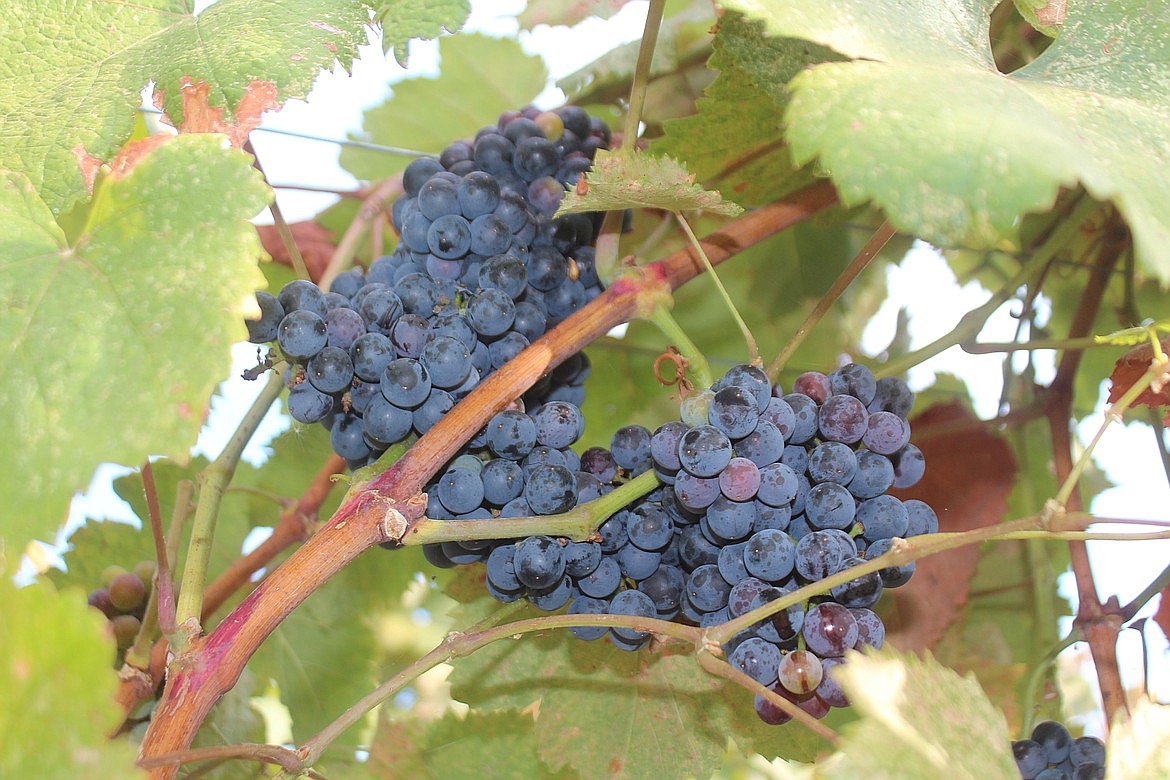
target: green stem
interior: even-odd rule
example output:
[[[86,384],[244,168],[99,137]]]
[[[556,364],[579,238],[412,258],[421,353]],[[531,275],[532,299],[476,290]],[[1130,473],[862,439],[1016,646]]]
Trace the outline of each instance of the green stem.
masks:
[[[757,695],[762,696],[814,733],[834,745],[839,741],[837,733],[792,702],[781,696],[732,665],[708,651],[703,651],[698,656],[699,665],[707,672],[735,683]]]
[[[481,520],[435,520],[422,517],[408,529],[399,542],[404,545],[414,545],[448,541],[491,540],[518,538],[536,535],[566,537],[580,542],[591,537],[602,523],[616,512],[659,486],[659,480],[651,469],[600,497],[562,513],[552,515],[516,518],[496,518]]]
[[[626,114],[621,148],[620,153],[628,157],[634,153],[640,119],[645,102],[651,64],[664,11],[665,0],[650,0],[649,6],[631,85],[628,108]]]
[[[516,638],[524,634],[561,628],[580,627],[623,627],[668,636],[693,644],[700,638],[699,628],[659,619],[619,615],[584,615],[564,614],[532,618],[482,628],[474,627],[464,632],[451,632],[439,645],[360,699],[336,720],[308,741],[296,751],[307,766],[315,762],[332,741],[362,719],[375,707],[389,699],[423,674],[438,665],[472,653],[499,640]],[[527,602],[514,602],[523,606]]]
[[[675,215],[687,236],[691,244],[717,288],[721,297],[726,305],[741,332],[748,350],[750,364],[759,365],[760,361],[758,346],[747,325],[742,318],[732,301],[730,296],[715,271],[700,242],[685,217],[676,211]]]
[[[835,280],[830,288],[817,302],[812,310],[768,367],[766,373],[774,382],[793,354],[813,328],[895,233],[888,221],[883,221],[875,231],[865,245]]]
[[[1025,342],[965,342],[960,345],[964,352],[971,354],[987,354],[1003,352],[1028,351],[1044,349],[1053,350],[1080,350],[1117,345],[1106,342],[1099,342],[1094,337],[1075,339],[1037,339]]]
[[[1031,287],[1033,282],[1044,274],[1052,257],[1075,238],[1084,222],[1099,208],[1099,204],[1089,197],[1082,195],[1070,214],[1021,267],[1015,276],[1010,280],[984,304],[966,313],[949,333],[926,346],[890,361],[875,373],[880,377],[901,375],[911,368],[954,346],[974,341],[992,313],[1015,295],[1018,288],[1026,284]]]
[[[274,401],[279,397],[284,388],[280,373],[274,371],[222,452],[201,475],[202,482],[189,545],[176,612],[179,634],[187,640],[199,635],[203,596],[219,509],[225,490],[230,483],[245,447]],[[182,651],[186,645],[185,640],[175,650]]]
[[[291,265],[298,278],[307,280],[311,278],[303,257],[279,206],[277,199],[273,196],[269,209],[279,236],[285,249],[289,256]],[[248,139],[244,145],[244,150],[253,157],[253,165],[268,183],[268,178],[250,141]]]
[[[1152,360],[1150,366],[1140,379],[1131,386],[1122,397],[1107,410],[1103,421],[1092,440],[1077,459],[1055,498],[1056,503],[1063,509],[1090,460],[1091,454],[1111,423],[1122,418],[1123,414],[1165,369],[1165,356],[1160,361],[1157,356]]]
[[[1035,724],[1035,704],[1038,699],[1039,689],[1048,675],[1051,667],[1061,653],[1075,643],[1084,639],[1083,635],[1079,628],[1074,625],[1068,636],[1051,646],[1029,674],[1027,683],[1021,695],[1021,709],[1022,713],[1021,740],[1029,737]]]
[[[698,386],[702,388],[710,387],[714,381],[706,357],[691,340],[673,316],[667,304],[668,300],[662,300],[654,308],[649,318],[663,333],[670,342],[679,349],[680,353],[687,363],[687,368],[694,373],[698,381]]]
[[[705,636],[707,641],[724,644],[739,632],[788,607],[828,592],[837,585],[845,583],[865,574],[893,566],[899,566],[926,556],[975,543],[1021,538],[1056,538],[1067,530],[1052,532],[1047,529],[1053,525],[1084,528],[1094,523],[1111,522],[1085,513],[1068,513],[1057,518],[1046,513],[1001,524],[976,529],[960,533],[938,533],[905,539],[896,539],[891,549],[883,555],[804,586],[732,620],[707,629]],[[1033,536],[1021,536],[1024,532],[1044,532]],[[1142,535],[1130,535],[1126,539],[1133,539]]]

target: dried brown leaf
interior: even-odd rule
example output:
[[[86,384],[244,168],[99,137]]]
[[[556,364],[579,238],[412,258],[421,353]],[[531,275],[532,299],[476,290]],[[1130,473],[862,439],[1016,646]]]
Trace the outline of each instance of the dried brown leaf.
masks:
[[[332,232],[313,221],[296,222],[289,225],[294,241],[300,252],[312,279],[319,279],[330,261],[335,250],[335,245]],[[261,225],[256,228],[264,248],[274,261],[286,265],[293,265],[286,247],[274,225]]]
[[[1116,363],[1110,378],[1111,385],[1107,402],[1114,403],[1133,387],[1144,375],[1149,368],[1154,358],[1153,345],[1147,341],[1127,351]],[[1134,404],[1155,407],[1170,406],[1170,378],[1165,373],[1137,397]],[[1163,337],[1160,341],[1163,352],[1170,351],[1170,337]]]
[[[210,86],[204,81],[192,82],[189,77],[182,77],[181,82],[183,110],[183,120],[177,129],[182,133],[221,133],[227,136],[233,147],[242,148],[250,132],[260,125],[263,113],[268,110],[275,110],[279,108],[276,85],[270,81],[253,80],[248,85],[234,112],[236,123],[232,124],[223,120],[223,108],[211,106],[209,102]]]
[[[999,523],[1004,518],[1017,467],[1009,445],[960,403],[933,405],[911,420],[914,442],[923,452],[927,466],[923,479],[911,489],[897,492],[900,498],[925,500],[938,514],[941,531],[960,532]],[[894,603],[886,618],[889,639],[898,648],[913,651],[935,647],[966,602],[980,549],[975,544],[918,560],[915,574],[908,584],[892,591]]]

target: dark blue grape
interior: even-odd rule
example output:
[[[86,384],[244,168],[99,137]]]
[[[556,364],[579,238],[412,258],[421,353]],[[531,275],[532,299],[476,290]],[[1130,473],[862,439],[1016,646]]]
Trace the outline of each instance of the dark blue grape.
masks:
[[[791,432],[787,434],[786,441],[790,444],[802,444],[809,441],[817,434],[818,414],[818,407],[815,401],[808,396],[798,393],[791,393],[786,395],[781,399],[793,410],[793,427]],[[773,419],[774,423],[784,432],[783,428]]]
[[[858,638],[858,629],[856,620],[848,608],[833,602],[824,602],[809,609],[805,616],[801,632],[808,650],[822,657],[843,656],[846,651],[854,647]]]
[[[555,173],[560,164],[560,159],[556,149],[547,139],[539,136],[533,136],[518,140],[512,139],[515,144],[513,156],[513,165],[517,174],[526,181],[532,181]]]
[[[384,288],[371,291],[363,298],[359,311],[369,330],[389,335],[395,322],[403,314],[403,305],[398,295],[391,289]]]
[[[413,428],[421,434],[429,430],[445,414],[454,407],[454,399],[447,392],[437,388],[433,388],[424,403],[413,410],[412,417]]]
[[[717,392],[725,388],[735,386],[741,387],[754,397],[758,409],[763,410],[772,395],[772,386],[763,370],[755,366],[744,364],[739,364],[731,368],[712,386],[712,390]]]
[[[340,348],[348,351],[358,339],[367,334],[366,324],[358,312],[349,308],[336,308],[329,311],[324,319],[327,327],[327,345]]]
[[[859,442],[867,429],[869,413],[862,402],[852,395],[834,394],[825,400],[818,412],[818,428],[822,437],[828,440],[851,444]]]
[[[526,456],[536,445],[536,425],[528,415],[515,410],[505,410],[496,414],[487,425],[487,445],[495,455],[512,460],[519,460]]]
[[[636,507],[629,515],[626,528],[629,541],[635,546],[648,551],[661,551],[674,539],[674,524],[669,514],[659,506],[646,502]]]
[[[287,283],[280,291],[277,297],[280,305],[286,315],[296,311],[304,311],[312,313],[323,319],[326,314],[327,308],[324,292],[310,281],[299,279]]]
[[[334,422],[330,432],[331,445],[334,452],[349,461],[358,461],[369,457],[371,449],[364,437],[363,419],[347,412]]]
[[[834,482],[824,482],[812,486],[807,497],[805,512],[809,522],[813,527],[821,529],[847,529],[853,524],[855,515],[855,500],[846,488]]]
[[[698,477],[684,470],[680,470],[675,476],[673,491],[680,505],[687,510],[694,512],[701,512],[707,508],[718,498],[722,495],[718,477]]]
[[[637,425],[623,426],[615,432],[611,440],[610,450],[616,463],[622,468],[633,473],[639,473],[650,467],[652,461],[650,448],[651,434],[649,430],[642,426]]]
[[[851,608],[868,607],[878,602],[884,587],[879,572],[871,572],[835,586],[831,589],[831,594],[834,600],[846,607]],[[842,564],[842,569],[848,569],[864,563],[864,559],[854,556],[845,559]]]
[[[460,214],[457,184],[448,179],[437,176],[431,176],[420,188],[416,197],[419,212],[429,220],[436,220],[443,216]]]
[[[762,467],[780,460],[785,450],[785,445],[783,436],[772,422],[761,418],[753,431],[743,438],[735,442],[734,447],[736,454],[751,461],[758,467]]]
[[[638,590],[627,589],[619,592],[612,597],[609,606],[609,614],[653,618],[657,617],[657,610],[653,601],[648,595]],[[646,632],[624,627],[611,627],[611,635],[628,642],[637,642],[649,636]]]
[[[381,448],[385,448],[404,439],[410,432],[413,422],[413,416],[411,412],[393,405],[380,394],[368,403],[363,413],[365,436]]]
[[[350,387],[354,377],[354,368],[349,354],[346,350],[332,346],[326,346],[308,361],[305,374],[308,381],[322,393],[331,394],[341,393]]]
[[[255,295],[260,311],[259,319],[249,319],[245,321],[248,333],[248,340],[253,343],[263,343],[276,340],[280,324],[285,315],[285,311],[275,296],[265,291],[256,291]]]
[[[868,410],[872,413],[879,411],[889,411],[902,418],[906,418],[913,406],[914,394],[902,379],[895,377],[882,377],[876,381],[876,391],[874,397],[867,405]]]
[[[584,430],[584,419],[579,409],[574,405],[560,401],[551,401],[535,409],[531,416],[536,426],[538,443],[559,449],[564,449],[576,442]]]
[[[577,496],[576,479],[572,472],[563,466],[545,464],[534,467],[530,472],[524,490],[524,497],[535,514],[540,515],[556,514],[572,508],[576,503]]]
[[[731,585],[724,580],[720,574],[717,565],[707,564],[695,568],[688,577],[686,585],[686,594],[691,603],[699,610],[705,612],[711,612],[727,605]]]
[[[797,540],[796,549],[795,570],[804,580],[815,581],[820,580],[840,570],[845,560],[855,554],[856,548],[848,535],[836,530],[815,530]]]
[[[406,275],[396,282],[394,290],[400,299],[405,312],[426,317],[431,315],[440,298],[438,288],[434,280],[422,273],[412,273]]]
[[[584,577],[577,578],[576,583],[579,590],[587,596],[598,598],[607,598],[615,592],[621,583],[621,570],[616,560],[610,556],[603,556],[594,570]]]
[[[601,562],[603,553],[601,547],[597,542],[589,541],[585,542],[570,542],[564,549],[566,568],[566,574],[574,578],[584,577],[594,571]]]
[[[710,402],[708,413],[710,423],[732,439],[738,439],[746,436],[754,430],[759,420],[759,412],[754,395],[746,389],[734,385],[718,390]]]
[[[463,257],[472,248],[472,230],[466,219],[457,214],[445,214],[432,222],[428,229],[427,236],[427,246],[433,255],[444,260],[455,260]]]
[[[877,382],[871,370],[859,364],[852,363],[832,371],[828,376],[832,394],[847,394],[855,397],[864,405],[868,405],[875,397],[877,390]]]
[[[907,444],[900,450],[889,457],[894,469],[893,487],[901,489],[912,487],[922,478],[925,470],[925,460],[919,448],[913,444]]]
[[[1068,757],[1072,744],[1072,737],[1064,725],[1055,721],[1042,721],[1035,726],[1031,735],[1031,739],[1043,747],[1049,764],[1058,764],[1062,762]]]
[[[668,619],[678,613],[683,596],[683,589],[685,581],[685,574],[676,566],[663,564],[653,573],[637,583],[637,589],[647,594],[654,603],[658,617]]]
[[[732,457],[732,446],[728,437],[719,429],[710,425],[700,425],[687,431],[680,440],[678,454],[681,467],[691,474],[701,477],[714,477],[725,467]]]
[[[791,468],[783,463],[771,463],[759,469],[760,483],[756,494],[758,499],[765,504],[775,507],[788,506],[793,502],[799,490],[800,483],[797,473]]]
[[[474,146],[474,162],[485,171],[498,177],[503,173],[512,171],[513,143],[501,134],[492,133],[484,135],[476,140]]]
[[[556,584],[564,574],[565,564],[562,547],[556,539],[548,536],[531,536],[517,544],[514,556],[514,566],[517,579],[526,587],[538,589],[547,588]]]
[[[388,364],[380,380],[381,391],[388,401],[403,409],[412,409],[421,405],[430,396],[432,385],[427,369],[419,361],[411,358],[398,358]]]
[[[480,476],[484,487],[484,497],[487,502],[499,506],[503,506],[522,494],[524,482],[524,472],[516,462],[501,458],[497,458],[489,461],[483,468]]]
[[[909,514],[903,503],[895,497],[883,494],[863,501],[857,507],[856,518],[862,527],[862,534],[867,541],[872,542],[882,538],[905,537],[909,521]]]
[[[915,561],[910,561],[898,566],[889,566],[878,571],[883,587],[888,588],[899,587],[909,581],[915,570]],[[866,549],[865,558],[870,561],[889,551],[895,543],[889,537],[872,542]]]
[[[736,502],[720,494],[709,506],[704,520],[715,537],[714,541],[723,543],[741,541],[749,537],[756,521],[756,510],[754,501]]]
[[[782,654],[777,646],[758,637],[750,637],[738,645],[728,656],[728,663],[742,671],[753,679],[762,684],[769,685],[776,682],[778,669]]]
[[[311,424],[322,420],[332,413],[334,406],[333,396],[321,392],[306,382],[295,386],[289,393],[287,403],[288,413],[293,419],[306,424]]]
[[[470,350],[458,340],[447,336],[436,336],[423,349],[420,360],[427,370],[434,386],[444,389],[456,388],[464,382],[472,371]]]
[[[814,483],[830,481],[845,485],[852,480],[857,470],[857,458],[853,450],[847,445],[833,441],[827,441],[819,444],[809,453],[807,471],[810,481]]]
[[[431,157],[417,157],[408,164],[404,170],[402,176],[403,189],[410,198],[417,196],[422,186],[436,173],[443,170],[444,166],[441,161]]]
[[[514,322],[516,310],[515,303],[504,291],[496,289],[484,289],[474,294],[467,303],[467,317],[472,328],[480,335],[489,338],[499,336],[507,332]]]
[[[530,341],[531,343],[543,336],[547,328],[547,315],[539,306],[528,300],[522,300],[517,303],[515,316],[512,328]]]
[[[504,334],[498,339],[491,342],[488,346],[488,351],[491,369],[498,369],[517,356],[530,344],[525,337],[513,331]]]
[[[609,450],[598,447],[590,447],[583,452],[580,457],[582,470],[594,475],[603,483],[610,483],[617,475],[617,464]]]
[[[484,489],[482,480],[479,474],[464,468],[452,468],[445,472],[440,478],[435,488],[439,501],[450,511],[456,514],[470,512],[480,506],[484,498]]]
[[[595,615],[608,614],[608,601],[603,598],[595,598],[585,595],[573,598],[566,613],[573,615]],[[608,634],[608,628],[601,626],[575,626],[568,629],[578,639],[589,641],[598,639]]]
[[[743,555],[746,568],[751,575],[759,579],[774,582],[782,581],[792,572],[795,564],[795,555],[796,545],[790,536],[782,531],[769,529],[754,533],[748,540]]]
[[[852,480],[846,485],[850,492],[858,499],[867,499],[876,497],[884,493],[893,485],[894,471],[892,463],[884,456],[864,449],[856,452],[857,470]]]
[[[486,562],[486,578],[499,590],[506,593],[516,593],[523,589],[524,585],[517,579],[514,564],[515,546],[504,544],[494,548],[489,555]]]
[[[624,576],[632,580],[639,581],[648,577],[659,568],[661,561],[661,552],[644,550],[632,544],[626,544],[618,550],[615,556]]]
[[[494,177],[483,171],[473,171],[463,176],[457,187],[457,198],[463,215],[468,219],[473,219],[481,215],[493,212],[500,203],[500,188]]]
[[[470,225],[470,250],[477,255],[489,257],[506,252],[512,243],[512,234],[506,222],[500,217],[492,213],[485,213],[473,219]]]
[[[327,345],[327,330],[324,320],[314,312],[303,310],[293,310],[282,319],[279,327],[277,339],[283,353],[294,360],[306,361]]]

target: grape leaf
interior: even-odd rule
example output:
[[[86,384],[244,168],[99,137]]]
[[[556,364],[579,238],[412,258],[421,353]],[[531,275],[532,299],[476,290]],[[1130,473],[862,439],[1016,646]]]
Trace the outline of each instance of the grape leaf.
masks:
[[[940,531],[962,532],[1003,522],[1017,471],[1015,460],[1006,442],[978,420],[964,405],[952,403],[932,405],[911,419],[912,442],[921,449],[928,465],[922,480],[912,488],[896,492],[899,498],[922,500],[932,507],[940,519]],[[916,562],[915,573],[908,584],[893,591],[893,608],[885,615],[890,641],[903,650],[933,649],[966,604],[980,549],[972,545],[926,557]]]
[[[393,49],[396,61],[404,68],[407,64],[407,43],[413,38],[434,39],[444,32],[454,33],[461,29],[470,12],[470,0],[383,0],[376,5],[375,18],[382,28],[383,51],[388,52]]]
[[[1170,708],[1138,697],[1129,720],[1120,717],[1112,728],[1106,751],[1106,776],[1112,778],[1125,778],[1129,780],[1158,780],[1170,776]]]
[[[1149,369],[1154,359],[1153,345],[1149,340],[1149,330],[1141,329],[1146,331],[1146,341],[1127,351],[1116,363],[1110,378],[1111,383],[1107,401],[1114,404],[1141,379]],[[1147,387],[1137,396],[1132,405],[1143,405],[1155,408],[1170,405],[1170,386],[1162,380]],[[1159,341],[1163,355],[1170,347],[1170,337],[1161,337]],[[1162,372],[1165,374],[1165,364]]]
[[[629,0],[559,0],[542,0],[542,2],[531,2],[517,17],[522,29],[530,30],[539,25],[557,25],[572,26],[592,16],[604,19],[609,18],[624,6]]]
[[[501,112],[518,108],[528,103],[545,87],[547,73],[540,58],[525,54],[518,41],[465,33],[440,39],[440,75],[436,78],[421,78],[398,82],[387,102],[364,112],[362,140],[437,154],[449,143],[460,138],[471,138],[482,126],[495,123]],[[370,181],[386,178],[400,172],[411,160],[407,157],[348,147],[340,152],[340,164],[357,178]]]
[[[315,221],[292,222],[289,226],[294,241],[300,252],[311,279],[316,280],[320,278],[336,250],[336,241],[332,232]],[[292,262],[289,253],[275,225],[259,225],[257,229],[263,248],[270,256],[273,262],[292,267]]]
[[[461,778],[476,777],[573,778],[576,774],[562,769],[554,773],[538,758],[539,746],[532,715],[511,711],[499,711],[489,713],[471,712],[465,718],[450,714],[430,723],[417,719],[394,721],[382,717],[373,740],[370,758],[360,777],[395,778]]]
[[[0,209],[7,229],[0,243],[0,322],[0,426],[21,445],[5,449],[0,459],[0,488],[8,503],[0,531],[16,544],[51,531],[62,520],[69,497],[85,485],[99,462],[139,463],[150,453],[183,456],[195,438],[210,391],[230,367],[229,345],[246,337],[242,317],[262,278],[255,266],[260,242],[246,220],[263,206],[270,194],[245,154],[223,149],[218,136],[181,136],[163,145],[121,179],[109,179],[98,189],[84,234],[70,246],[26,177],[8,173],[0,190]]]
[[[67,209],[84,195],[83,178],[71,150],[79,146],[105,160],[130,137],[141,89],[154,80],[167,113],[176,123],[182,119],[180,78],[202,79],[211,85],[215,104],[235,107],[258,74],[275,83],[281,100],[305,96],[321,68],[331,68],[338,61],[347,69],[366,38],[368,8],[358,0],[221,0],[195,16],[187,12],[188,3],[170,0],[130,3],[107,2],[71,3],[60,0],[32,0],[0,17],[0,40],[22,42],[0,52],[0,167],[24,172],[54,214]]]
[[[989,0],[916,0],[850,0],[830,6],[811,0],[779,4],[733,0],[726,5],[763,20],[770,35],[805,38],[854,58],[851,62],[818,64],[789,82],[793,95],[785,116],[793,157],[801,165],[817,158],[847,204],[874,200],[896,227],[937,244],[991,246],[1012,230],[1019,214],[1050,209],[1059,189],[1081,182],[1094,198],[1113,201],[1131,226],[1139,261],[1165,284],[1170,282],[1170,160],[1165,153],[1170,96],[1170,16],[1151,8],[1147,0],[1118,0],[1070,4],[1061,34],[1034,62],[1006,76],[996,70],[989,43],[987,17],[996,3]]]
[[[690,655],[671,654],[669,649],[631,653],[617,649],[605,639],[586,643],[561,630],[498,642],[454,662],[451,676],[452,696],[471,705],[475,711],[501,708],[537,711],[536,732],[542,759],[553,769],[569,766],[587,777],[668,777],[709,776],[718,763],[729,736],[745,749],[810,761],[822,744],[805,730],[778,729],[764,725],[754,713],[751,694],[704,672]]]
[[[1010,738],[1002,715],[991,703],[972,677],[963,678],[937,663],[928,652],[923,659],[885,649],[870,656],[850,652],[849,661],[833,671],[862,719],[845,726],[839,753],[818,766],[817,778],[848,780],[934,780],[939,777],[978,778],[982,780],[1016,780],[1019,776],[1010,752]]]
[[[697,114],[664,123],[665,136],[651,142],[651,150],[684,159],[702,183],[719,186],[745,204],[754,205],[773,200],[810,182],[810,171],[795,166],[781,137],[782,115],[790,97],[783,86],[807,65],[840,58],[830,50],[806,41],[766,37],[760,22],[746,20],[740,14],[728,13],[720,20],[708,66],[720,73],[696,103]],[[711,143],[712,138],[734,138],[736,143]]]
[[[687,171],[685,165],[669,157],[657,157],[643,153],[630,155],[598,151],[591,171],[586,174],[587,189],[582,195],[580,186],[567,192],[555,216],[574,213],[645,207],[677,211],[699,209],[728,216],[737,216],[743,209],[730,201],[724,201],[718,192],[704,190],[695,183],[695,177]]]
[[[119,723],[120,714],[113,698],[119,682],[113,666],[115,648],[103,615],[86,605],[84,591],[74,589],[58,592],[46,582],[19,589],[6,577],[0,579],[0,625],[4,625],[4,639],[0,644],[0,690],[5,691],[0,708],[0,777],[70,780],[80,777],[146,777],[133,768],[134,752],[127,741],[107,741],[106,734]]]

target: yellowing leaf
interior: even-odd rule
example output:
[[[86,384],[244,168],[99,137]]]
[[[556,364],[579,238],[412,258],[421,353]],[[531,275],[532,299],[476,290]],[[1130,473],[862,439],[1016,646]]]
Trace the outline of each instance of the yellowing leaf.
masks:
[[[593,168],[586,176],[586,187],[568,191],[556,215],[582,212],[603,211],[644,207],[678,211],[700,209],[728,216],[735,216],[744,210],[737,204],[724,200],[719,192],[706,190],[695,183],[695,176],[689,173],[683,164],[669,157],[658,157],[642,153],[632,155],[598,152]]]

